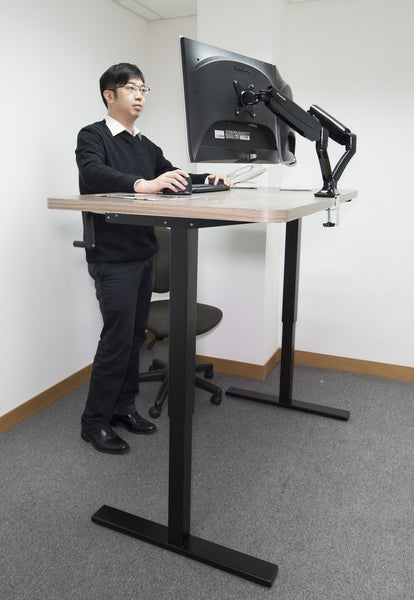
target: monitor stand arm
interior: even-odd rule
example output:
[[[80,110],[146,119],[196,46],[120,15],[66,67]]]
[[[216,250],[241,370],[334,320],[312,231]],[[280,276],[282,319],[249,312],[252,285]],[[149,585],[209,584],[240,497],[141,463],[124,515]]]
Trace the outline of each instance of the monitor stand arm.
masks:
[[[319,162],[323,180],[323,188],[314,195],[317,196],[335,197],[337,194],[337,184],[349,162],[356,152],[356,144],[357,136],[317,106],[313,105],[308,111],[310,115],[318,119],[321,125],[321,134],[320,139],[316,141],[316,150]],[[327,150],[329,137],[339,144],[345,146],[345,151],[332,171]]]
[[[327,149],[328,145],[329,135],[328,131],[322,126],[320,139],[316,141],[316,151],[319,162],[323,183],[323,188],[313,195],[320,197],[335,197],[337,194],[337,186],[336,188],[337,181],[334,179]]]
[[[287,96],[272,86],[258,92],[254,90],[253,85],[244,90],[238,82],[234,80],[233,85],[237,94],[238,101],[235,112],[239,116],[242,109],[247,110],[251,116],[255,117],[250,108],[262,101],[269,110],[296,132],[310,140],[316,142],[316,149],[323,181],[323,188],[314,194],[319,197],[336,197],[338,181],[356,150],[356,135],[318,106],[312,105],[308,112],[304,110]],[[346,150],[332,171],[328,153],[328,142],[329,138],[344,146]]]

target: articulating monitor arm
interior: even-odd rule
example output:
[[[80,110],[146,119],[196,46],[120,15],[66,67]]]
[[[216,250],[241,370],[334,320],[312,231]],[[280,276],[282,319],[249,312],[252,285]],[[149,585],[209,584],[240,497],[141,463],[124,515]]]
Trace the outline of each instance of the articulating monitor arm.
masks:
[[[242,89],[237,81],[233,82],[238,98],[238,105],[236,109],[236,114],[240,114],[240,109],[263,102],[274,114],[303,137],[316,142],[316,149],[323,180],[323,187],[315,196],[335,197],[337,193],[337,183],[342,174],[356,150],[356,135],[326,112],[316,105],[312,105],[308,113],[284,94],[272,86],[256,93],[252,85],[246,89]],[[329,137],[346,148],[344,153],[333,170],[332,170],[327,149]]]
[[[322,129],[321,139],[316,142],[316,149],[321,168],[324,185],[322,189],[314,195],[318,196],[326,196],[331,197],[337,194],[336,186],[348,163],[356,152],[356,144],[357,136],[347,128],[318,106],[312,105],[309,110],[309,114],[317,118],[321,125]],[[332,172],[327,151],[328,139],[325,135],[326,131],[328,136],[340,145],[345,146],[345,150]],[[328,165],[330,173],[324,174],[325,165]]]

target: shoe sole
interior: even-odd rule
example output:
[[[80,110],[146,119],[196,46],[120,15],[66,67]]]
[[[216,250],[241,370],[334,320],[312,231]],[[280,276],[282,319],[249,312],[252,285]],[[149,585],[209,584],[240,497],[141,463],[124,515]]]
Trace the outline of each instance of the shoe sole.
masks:
[[[107,450],[100,448],[93,443],[82,431],[81,433],[81,437],[85,442],[89,443],[98,451],[103,452],[101,453],[118,454],[123,454],[129,451],[130,447],[128,446],[127,448],[118,450]]]

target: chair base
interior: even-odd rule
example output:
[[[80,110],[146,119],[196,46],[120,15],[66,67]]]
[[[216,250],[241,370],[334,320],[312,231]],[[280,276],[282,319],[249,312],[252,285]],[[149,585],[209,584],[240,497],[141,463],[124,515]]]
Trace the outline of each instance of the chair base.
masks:
[[[158,359],[154,359],[147,372],[139,374],[139,382],[152,381],[160,381],[161,385],[159,389],[153,405],[149,409],[149,415],[153,418],[159,418],[163,405],[168,395],[168,364]],[[215,405],[220,405],[222,400],[222,390],[217,386],[196,375],[195,376],[195,386],[209,392],[211,395],[210,402]],[[200,363],[195,366],[195,373],[204,373],[204,378],[211,379],[213,376],[213,365],[210,363]]]

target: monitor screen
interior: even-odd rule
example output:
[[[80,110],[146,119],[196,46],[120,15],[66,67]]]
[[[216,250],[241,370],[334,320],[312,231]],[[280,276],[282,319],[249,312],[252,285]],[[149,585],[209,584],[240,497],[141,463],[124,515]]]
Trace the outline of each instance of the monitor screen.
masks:
[[[295,133],[288,125],[278,118],[261,102],[251,106],[241,105],[238,99],[238,90],[250,90],[258,92],[272,86],[292,99],[290,87],[285,83],[274,65],[183,37],[180,39],[189,154],[191,162],[283,163],[291,165],[296,163],[295,152]]]

